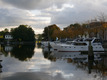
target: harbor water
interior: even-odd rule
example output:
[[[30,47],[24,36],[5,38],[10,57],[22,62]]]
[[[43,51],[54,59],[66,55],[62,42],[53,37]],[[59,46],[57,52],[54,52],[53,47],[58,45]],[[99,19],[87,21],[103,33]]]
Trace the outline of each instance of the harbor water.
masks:
[[[95,53],[94,55],[94,59],[92,60],[89,59],[87,54],[78,53],[76,52],[61,52],[53,51],[52,49],[48,49],[48,47],[41,48],[41,46],[37,45],[1,45],[0,52],[0,80],[107,80],[107,57],[105,54],[107,53]]]

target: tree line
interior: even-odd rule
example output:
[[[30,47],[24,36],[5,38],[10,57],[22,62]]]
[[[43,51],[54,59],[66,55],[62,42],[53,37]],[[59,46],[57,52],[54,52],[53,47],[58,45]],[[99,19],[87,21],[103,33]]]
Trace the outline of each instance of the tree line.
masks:
[[[42,36],[44,40],[55,40],[57,36],[59,39],[64,38],[72,38],[72,39],[84,36],[87,36],[88,34],[88,37],[96,37],[100,38],[104,40],[106,39],[106,32],[107,26],[107,22],[93,21],[93,22],[82,24],[77,23],[73,24],[71,24],[63,29],[62,31],[56,24],[50,25],[44,28],[44,30]]]
[[[7,28],[2,31],[0,31],[0,36],[1,36],[0,40],[3,41],[4,41],[4,36],[7,34],[12,35],[14,41],[35,41],[35,34],[33,30],[30,26],[26,25],[19,25],[19,26],[15,28],[11,28],[10,32]]]

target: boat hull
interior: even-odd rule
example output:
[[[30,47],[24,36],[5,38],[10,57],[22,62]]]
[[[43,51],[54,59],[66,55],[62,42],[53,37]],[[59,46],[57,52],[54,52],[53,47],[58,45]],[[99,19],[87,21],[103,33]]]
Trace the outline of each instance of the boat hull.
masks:
[[[64,45],[58,44],[57,44],[53,46],[53,49],[59,52],[85,52],[89,50],[88,47],[89,46],[77,46],[62,44]],[[104,52],[104,48],[101,46],[93,46],[93,52]]]

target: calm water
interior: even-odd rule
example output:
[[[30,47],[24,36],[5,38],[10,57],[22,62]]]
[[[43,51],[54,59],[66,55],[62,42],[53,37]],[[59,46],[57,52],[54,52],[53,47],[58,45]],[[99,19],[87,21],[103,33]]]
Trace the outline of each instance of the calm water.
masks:
[[[85,54],[76,53],[72,53],[66,52],[68,53],[62,52],[62,53],[60,52],[52,51],[47,48],[45,48],[43,49],[38,46],[24,46],[20,45],[14,46],[5,46],[1,45],[3,46],[0,49],[0,58],[2,67],[0,70],[2,71],[0,74],[0,80],[107,80],[107,58],[106,56],[102,56],[99,54],[95,54],[94,56],[94,60],[88,60],[88,56]]]

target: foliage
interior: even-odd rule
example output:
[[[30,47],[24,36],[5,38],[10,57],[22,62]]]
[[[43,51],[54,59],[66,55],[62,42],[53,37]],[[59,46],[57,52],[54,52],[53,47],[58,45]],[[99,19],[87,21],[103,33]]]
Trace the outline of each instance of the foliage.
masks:
[[[52,33],[52,37],[55,41],[56,38],[60,38],[61,36],[61,31],[57,30],[54,30],[53,35]]]
[[[61,38],[76,38],[80,36],[82,37],[83,36],[96,37],[100,36],[101,39],[101,36],[103,40],[105,37],[105,33],[107,29],[106,30],[107,26],[107,23],[105,22],[101,22],[95,21],[97,22],[92,22],[83,24],[75,23],[76,24],[71,24],[63,29],[63,30],[58,29],[50,28],[50,26],[46,27],[45,27],[43,36],[44,35],[45,35],[45,39],[48,39],[48,35],[51,39],[54,39],[55,41],[56,37]],[[51,30],[53,29],[53,31]],[[48,31],[49,29],[49,33]]]
[[[65,32],[64,36],[66,33],[66,37],[69,38],[75,38],[79,36],[77,35],[83,35],[84,33],[84,31],[83,31],[85,27],[79,24],[80,23],[76,23],[74,24],[70,24],[68,27],[64,28],[64,34]]]
[[[45,27],[42,35],[45,41],[46,40],[50,40],[54,39],[53,35],[54,31],[58,30],[59,32],[60,30],[60,29],[56,24],[52,24],[54,25],[51,25],[47,27]]]
[[[37,35],[37,40],[40,41],[42,41],[42,34],[37,34],[36,37]]]
[[[35,35],[33,30],[30,26],[26,25],[20,25],[19,27],[12,29],[11,28],[11,33],[13,37],[13,39],[17,40],[18,41],[35,41]]]

